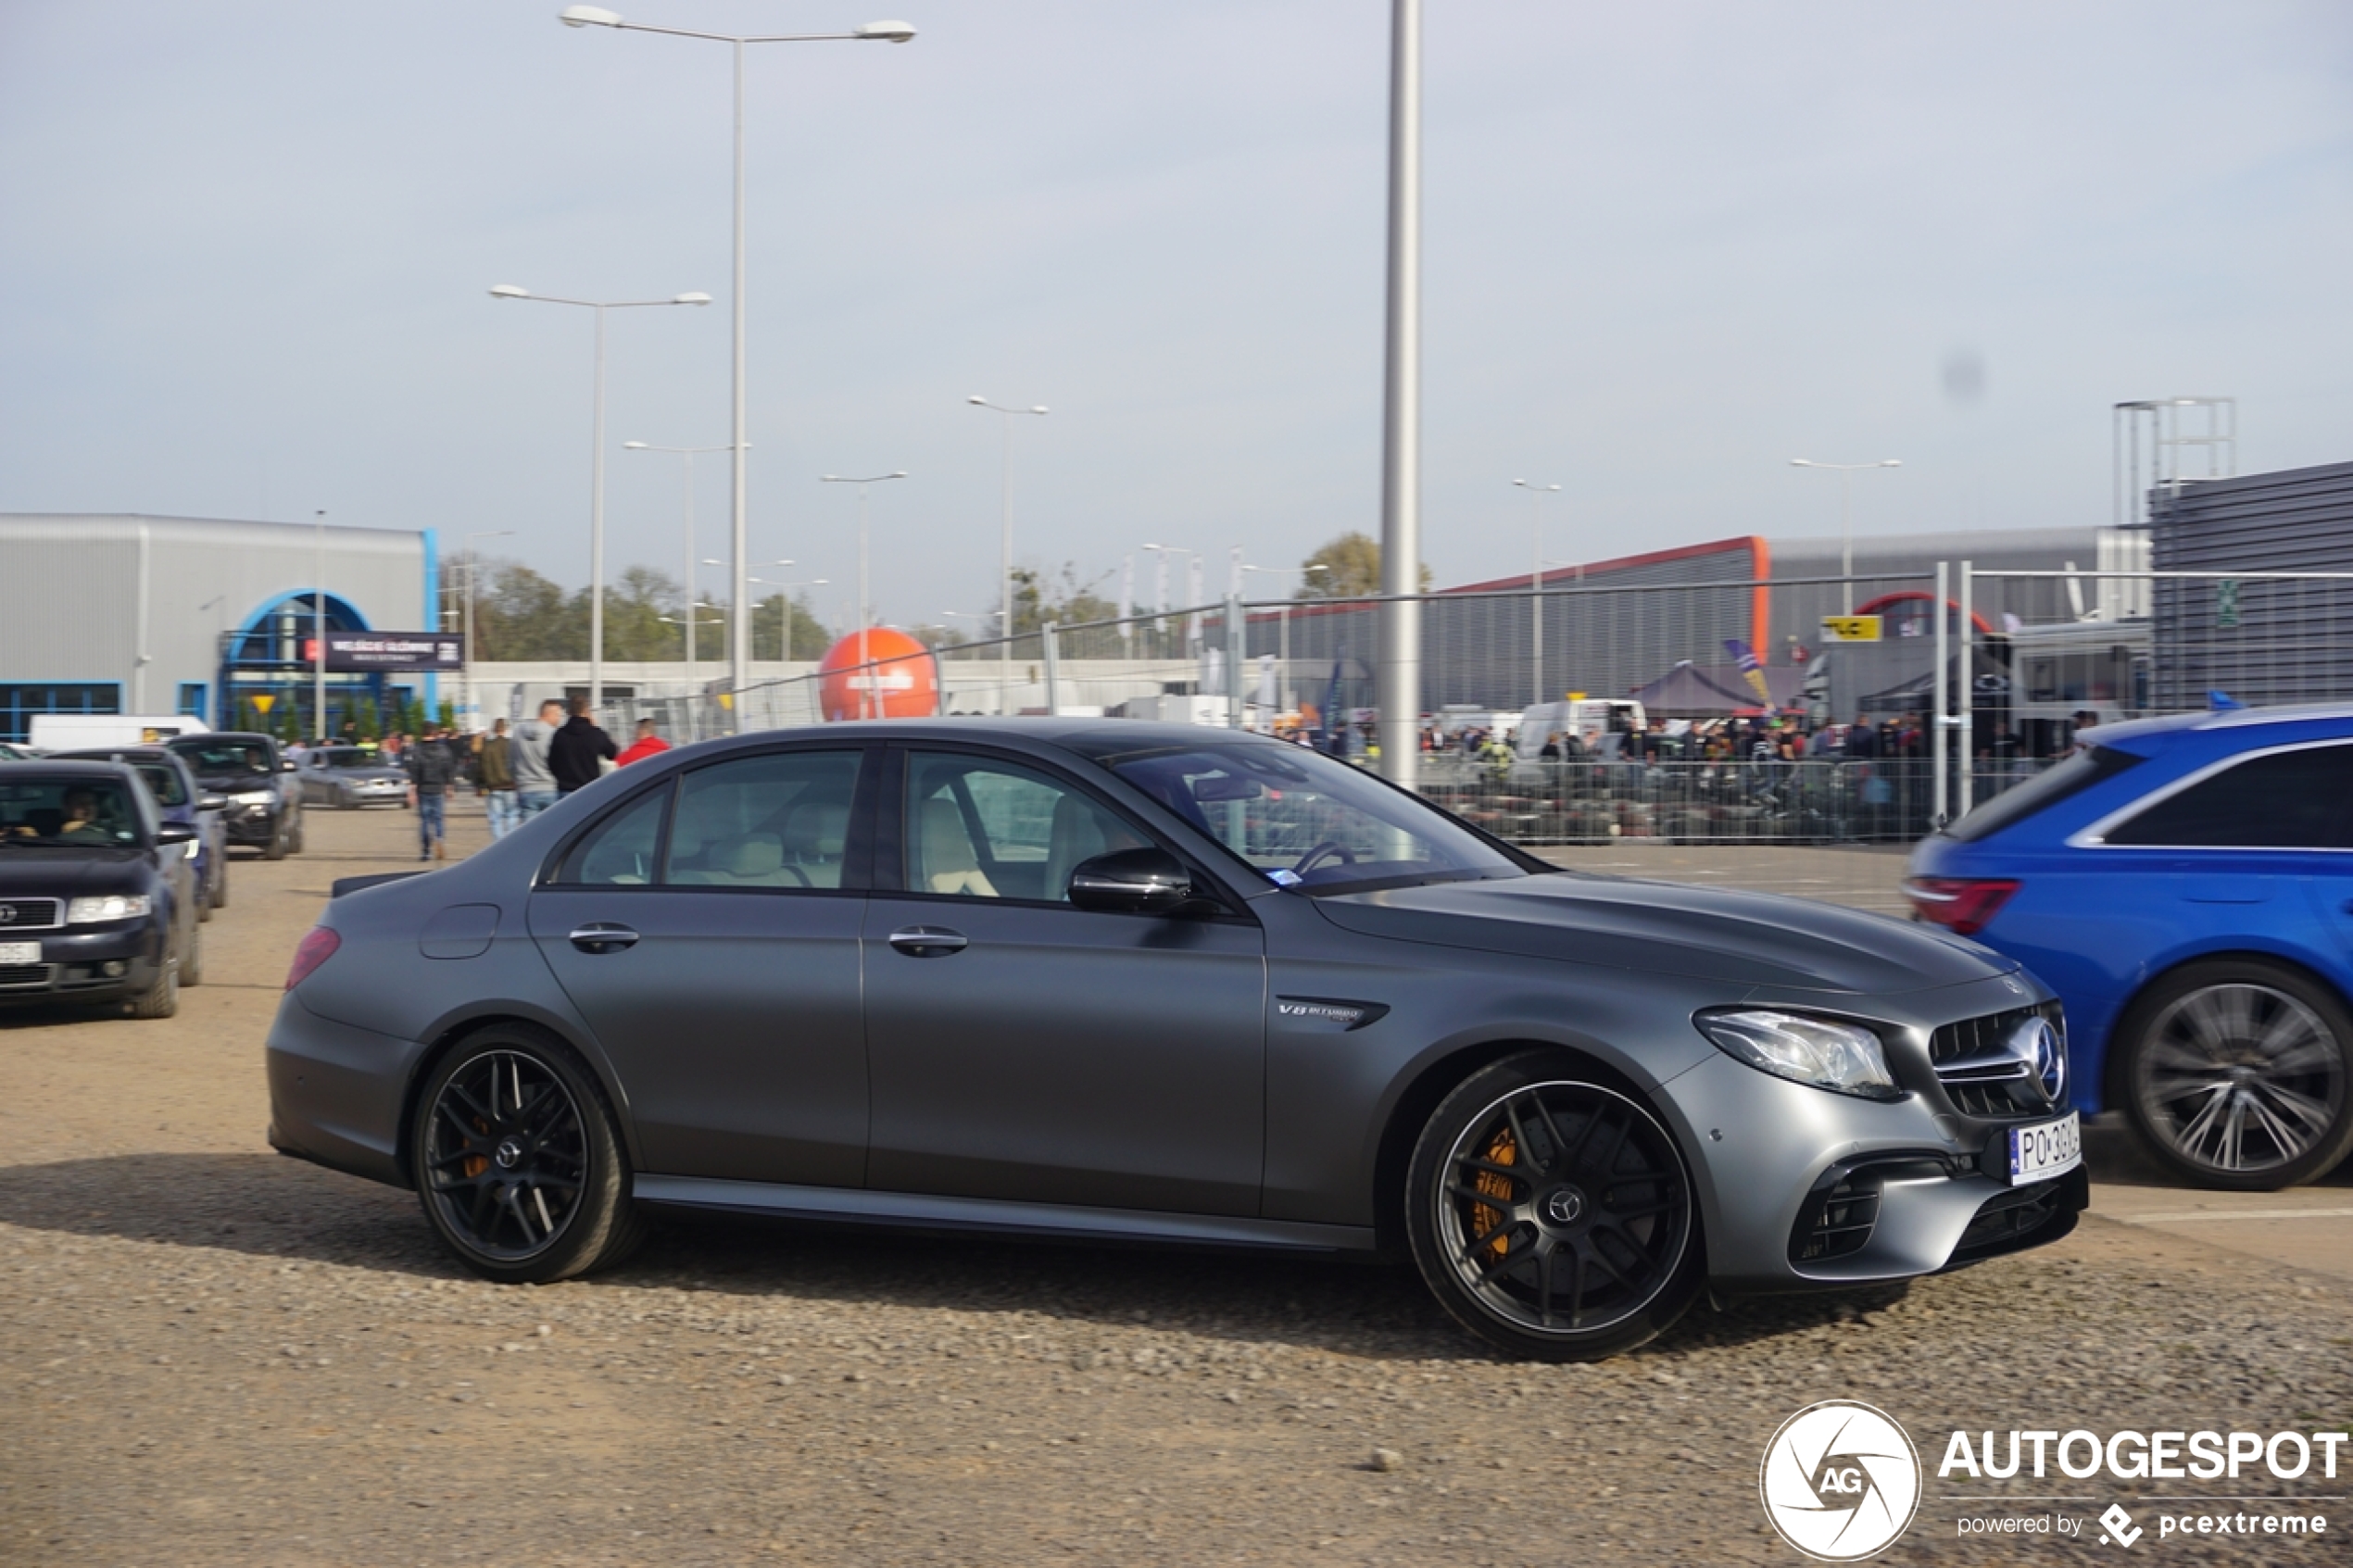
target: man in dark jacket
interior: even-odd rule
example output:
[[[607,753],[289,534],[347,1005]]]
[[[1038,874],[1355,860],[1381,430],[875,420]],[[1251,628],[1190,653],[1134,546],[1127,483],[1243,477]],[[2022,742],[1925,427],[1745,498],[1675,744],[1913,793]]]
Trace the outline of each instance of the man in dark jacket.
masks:
[[[585,698],[573,698],[570,705],[571,719],[554,735],[549,743],[548,766],[560,796],[572,794],[600,777],[600,759],[616,759],[618,750],[612,739],[588,717],[589,706]]]
[[[446,808],[447,789],[458,771],[457,760],[442,731],[433,727],[422,741],[403,750],[401,760],[409,777],[418,814],[421,845],[420,860],[446,858]]]

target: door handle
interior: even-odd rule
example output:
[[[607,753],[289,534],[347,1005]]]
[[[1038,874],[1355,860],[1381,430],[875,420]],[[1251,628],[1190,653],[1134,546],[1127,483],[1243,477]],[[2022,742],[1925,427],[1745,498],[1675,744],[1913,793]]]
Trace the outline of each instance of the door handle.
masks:
[[[571,931],[568,940],[584,953],[601,954],[625,949],[640,940],[640,934],[625,926],[611,922],[592,922]]]
[[[949,956],[963,950],[967,947],[967,938],[960,933],[945,928],[924,926],[910,926],[892,932],[887,940],[898,951],[910,957],[924,958]]]

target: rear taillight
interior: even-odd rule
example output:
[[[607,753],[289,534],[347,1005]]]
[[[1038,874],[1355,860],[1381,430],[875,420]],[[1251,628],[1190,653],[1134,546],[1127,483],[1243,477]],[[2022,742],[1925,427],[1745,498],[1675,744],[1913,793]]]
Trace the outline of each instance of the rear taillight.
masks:
[[[285,983],[285,989],[291,990],[307,978],[338,950],[341,938],[333,929],[318,925],[306,935],[296,950]]]
[[[1944,927],[1960,935],[1971,936],[1981,932],[2021,885],[2018,880],[1916,877],[1905,881],[1904,889],[1920,918]]]

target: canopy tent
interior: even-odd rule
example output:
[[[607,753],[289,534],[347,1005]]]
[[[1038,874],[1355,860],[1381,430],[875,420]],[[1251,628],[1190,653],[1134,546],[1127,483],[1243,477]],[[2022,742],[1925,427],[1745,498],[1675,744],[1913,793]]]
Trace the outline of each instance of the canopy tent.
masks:
[[[1738,665],[1700,665],[1683,659],[1664,675],[1630,693],[1649,715],[1674,718],[1713,717],[1760,712],[1765,709]],[[1798,667],[1767,667],[1762,671],[1776,709],[1796,709],[1806,671]]]

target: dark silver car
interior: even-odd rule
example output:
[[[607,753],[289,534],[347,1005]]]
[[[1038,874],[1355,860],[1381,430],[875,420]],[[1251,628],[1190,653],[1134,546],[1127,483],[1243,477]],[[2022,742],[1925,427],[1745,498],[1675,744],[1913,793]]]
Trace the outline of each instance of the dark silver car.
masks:
[[[1128,721],[964,721],[849,724],[707,742],[618,771],[446,871],[345,884],[298,952],[268,1047],[273,1145],[334,1168],[418,1190],[427,1220],[467,1266],[494,1280],[553,1281],[616,1261],[654,1209],[696,1208],[867,1223],[1408,1256],[1456,1319],[1512,1354],[1566,1360],[1620,1351],[1659,1334],[1703,1291],[1777,1291],[1905,1279],[2062,1237],[2087,1200],[2054,1001],[2016,965],[1940,931],[1799,900],[1563,873],[1341,762],[1261,736]]]
[[[338,809],[353,809],[374,805],[406,806],[410,781],[399,766],[384,761],[378,753],[358,746],[335,746],[312,749],[299,759],[296,774],[304,805],[324,805]]]

